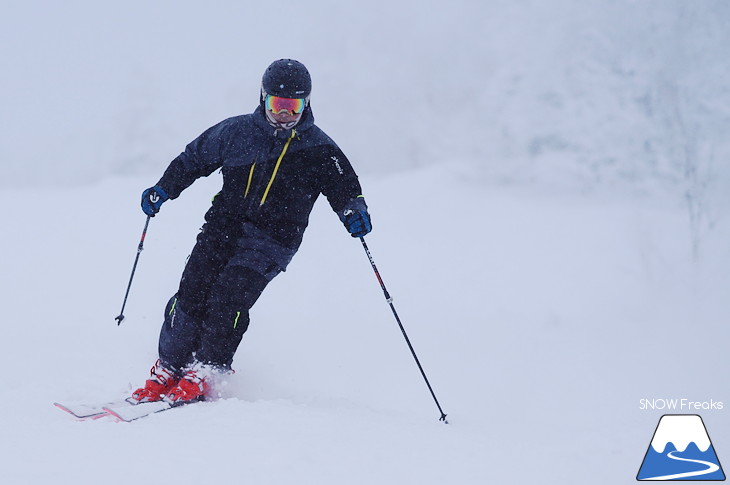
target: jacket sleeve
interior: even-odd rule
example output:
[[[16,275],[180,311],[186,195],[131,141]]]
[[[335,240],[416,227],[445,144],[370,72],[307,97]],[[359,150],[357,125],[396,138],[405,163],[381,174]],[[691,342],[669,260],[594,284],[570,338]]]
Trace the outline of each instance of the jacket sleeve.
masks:
[[[335,145],[326,145],[321,148],[323,178],[322,191],[334,211],[340,215],[345,209],[360,210],[368,210],[362,195],[362,190],[357,176],[349,161],[342,151]]]
[[[172,161],[157,184],[164,189],[171,199],[175,199],[198,178],[209,175],[214,171],[222,166],[223,156],[223,150],[226,145],[225,140],[228,129],[228,119],[210,128],[189,144],[181,154]]]

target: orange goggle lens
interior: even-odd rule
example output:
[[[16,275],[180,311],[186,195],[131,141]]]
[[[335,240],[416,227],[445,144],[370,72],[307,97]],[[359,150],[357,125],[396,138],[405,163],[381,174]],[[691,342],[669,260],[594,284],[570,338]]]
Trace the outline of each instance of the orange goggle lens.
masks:
[[[284,111],[287,111],[292,114],[299,114],[303,112],[306,104],[304,98],[287,98],[268,95],[265,101],[266,108],[273,113],[278,114]]]

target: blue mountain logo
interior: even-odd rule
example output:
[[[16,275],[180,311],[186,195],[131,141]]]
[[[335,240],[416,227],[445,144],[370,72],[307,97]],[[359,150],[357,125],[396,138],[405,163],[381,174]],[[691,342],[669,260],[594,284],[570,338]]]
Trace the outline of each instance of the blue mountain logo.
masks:
[[[639,471],[636,478],[640,481],[667,481],[671,480],[714,481],[724,481],[726,477],[722,468],[703,422],[699,415],[664,415],[660,419]]]

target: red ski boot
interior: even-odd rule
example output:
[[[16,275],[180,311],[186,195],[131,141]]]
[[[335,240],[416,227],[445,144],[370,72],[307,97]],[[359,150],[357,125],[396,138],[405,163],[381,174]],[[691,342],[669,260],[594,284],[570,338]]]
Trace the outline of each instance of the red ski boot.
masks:
[[[136,404],[144,402],[150,402],[159,401],[178,384],[178,380],[172,371],[164,367],[159,359],[158,359],[150,371],[151,377],[146,381],[145,386],[134,391],[128,400]]]
[[[174,406],[199,401],[205,400],[206,396],[210,390],[207,374],[204,369],[194,369],[188,370],[183,378],[178,381],[177,385],[170,390],[164,398],[165,401]]]

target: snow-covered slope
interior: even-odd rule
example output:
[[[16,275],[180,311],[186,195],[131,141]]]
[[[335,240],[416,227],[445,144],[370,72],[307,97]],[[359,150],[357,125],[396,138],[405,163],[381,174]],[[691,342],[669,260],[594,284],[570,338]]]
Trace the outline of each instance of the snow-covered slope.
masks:
[[[709,448],[711,443],[706,431],[700,418],[696,416],[675,416],[664,416],[658,427],[652,440],[651,445],[656,452],[661,453],[663,452],[667,444],[671,442],[677,450],[684,451],[690,443],[694,443],[700,451],[704,452]]]
[[[627,483],[635,474],[661,411],[640,411],[640,398],[672,396],[728,402],[722,380],[728,319],[726,230],[697,265],[692,261],[685,215],[645,199],[550,195],[524,189],[491,187],[475,182],[469,167],[456,164],[381,178],[363,177],[376,228],[367,241],[451,424],[442,424],[358,242],[349,237],[325,202],[318,203],[302,248],[287,272],[276,279],[253,310],[252,325],[236,357],[225,400],[161,414],[129,425],[100,421],[79,424],[54,408],[51,402],[116,398],[143,381],[156,355],[156,339],[164,303],[172,292],[218,177],[202,180],[152,221],[122,326],[115,323],[144,218],[137,208],[138,193],[146,180],[111,178],[97,185],[74,189],[3,190],[0,203],[11,209],[24,199],[23,209],[6,212],[2,273],[4,330],[1,462],[8,483],[128,483],[142,476],[148,483],[179,475],[182,483],[227,482],[353,484],[392,483]],[[725,411],[704,412],[720,457],[730,445]]]

